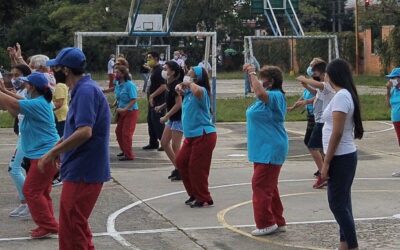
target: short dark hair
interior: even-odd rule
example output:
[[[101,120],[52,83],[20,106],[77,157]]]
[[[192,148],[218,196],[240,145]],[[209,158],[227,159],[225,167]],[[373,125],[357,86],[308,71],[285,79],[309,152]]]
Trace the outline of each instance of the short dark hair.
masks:
[[[150,52],[148,52],[147,55],[150,55],[154,58],[158,60],[159,60],[160,57],[158,52],[152,51]]]
[[[183,78],[185,74],[182,68],[174,61],[168,61],[164,64],[167,65],[174,73],[174,77],[177,78],[181,83],[183,80]]]
[[[260,76],[261,78],[265,78],[271,81],[272,81],[272,83],[270,89],[271,90],[277,89],[284,93],[282,86],[283,82],[283,75],[282,71],[279,67],[275,66],[265,65],[267,66],[263,66],[260,70]]]
[[[23,76],[27,76],[31,74],[31,69],[29,68],[30,67],[24,64],[18,64],[16,65],[15,65],[11,68],[14,68],[20,71],[21,71],[21,72]]]
[[[326,71],[327,63],[324,61],[322,60],[318,62],[312,66],[312,71],[321,73],[325,73]]]
[[[81,75],[85,73],[85,69],[83,68],[79,69],[73,68],[68,68],[71,70],[72,74],[77,76],[80,75]]]

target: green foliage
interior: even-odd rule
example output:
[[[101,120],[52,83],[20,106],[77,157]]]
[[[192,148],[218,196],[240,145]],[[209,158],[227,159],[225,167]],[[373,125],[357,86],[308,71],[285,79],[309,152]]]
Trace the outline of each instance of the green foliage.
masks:
[[[291,49],[287,39],[278,40],[280,39],[275,39],[273,40],[259,40],[253,42],[253,48],[254,54],[257,59],[261,65],[275,65],[280,67],[284,71],[288,71],[290,68],[290,62],[291,62],[290,58],[291,54],[290,53]]]
[[[387,74],[391,69],[392,66],[396,66],[396,67],[400,66],[400,27],[395,27],[390,34],[387,39],[382,40],[377,40],[376,47],[377,45],[377,52],[380,58],[380,60],[383,66],[383,74]]]
[[[313,58],[318,57],[322,58],[326,61],[328,61],[328,40],[326,39],[300,39],[296,41],[296,50],[299,67],[300,72],[306,72],[306,70],[310,63]]]
[[[338,36],[339,53],[340,57],[348,61],[354,68],[355,66],[355,33],[353,32],[347,31],[349,32],[343,32],[335,34]]]

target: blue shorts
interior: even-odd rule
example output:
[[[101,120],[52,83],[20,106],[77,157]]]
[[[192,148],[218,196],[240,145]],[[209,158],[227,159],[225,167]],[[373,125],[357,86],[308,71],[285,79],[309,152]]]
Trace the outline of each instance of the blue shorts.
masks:
[[[323,148],[322,141],[322,131],[324,124],[325,123],[315,123],[315,125],[312,132],[307,146],[308,146],[309,149],[321,149]]]
[[[175,131],[183,132],[183,128],[182,123],[181,121],[173,121],[169,120],[165,125],[172,130]]]

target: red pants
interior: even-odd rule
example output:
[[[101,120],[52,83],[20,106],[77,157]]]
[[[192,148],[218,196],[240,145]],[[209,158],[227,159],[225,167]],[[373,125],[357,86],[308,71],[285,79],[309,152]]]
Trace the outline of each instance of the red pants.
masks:
[[[397,137],[399,145],[400,145],[400,122],[393,122],[394,127]]]
[[[52,181],[54,176],[59,170],[53,165],[49,165],[45,166],[44,173],[39,172],[38,167],[37,169],[38,160],[30,160],[30,167],[26,178],[24,183],[23,190],[32,218],[37,225],[41,228],[54,232],[58,232],[58,224],[55,219],[52,201],[50,194],[52,187]]]
[[[282,226],[286,224],[285,220],[283,216],[283,207],[280,198],[278,188],[278,180],[281,166],[268,164],[254,163],[254,172],[252,180],[253,198],[253,211],[257,229],[261,229],[277,224],[278,226]]]
[[[212,153],[216,145],[217,135],[216,133],[212,133],[208,134],[204,134],[200,137],[188,138],[185,139],[181,148],[176,158],[176,163],[182,178],[186,190],[189,196],[194,196],[197,202],[206,202],[212,200],[208,187],[208,180],[212,157]]]
[[[108,74],[109,84],[108,88],[109,87],[110,88],[114,87],[114,74]]]
[[[102,183],[97,184],[77,183],[67,181],[63,181],[63,184],[60,202],[60,211],[59,242],[59,250],[80,250],[95,249],[92,239],[92,234],[88,223],[88,219],[93,209],[102,188]]]
[[[115,131],[118,143],[120,148],[126,157],[130,159],[134,159],[134,154],[132,149],[132,145],[133,135],[135,130],[139,112],[138,110],[134,110],[132,111],[125,112],[123,113],[118,115],[118,117],[117,126]]]

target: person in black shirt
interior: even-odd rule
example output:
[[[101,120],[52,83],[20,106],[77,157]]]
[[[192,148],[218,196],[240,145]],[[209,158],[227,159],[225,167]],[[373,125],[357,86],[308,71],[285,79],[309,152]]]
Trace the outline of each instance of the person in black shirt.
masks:
[[[167,155],[175,167],[171,174],[168,178],[174,181],[181,180],[181,178],[176,165],[175,158],[180,149],[183,134],[183,130],[181,120],[181,115],[182,97],[175,90],[176,86],[183,81],[184,73],[183,69],[174,61],[169,61],[164,64],[164,68],[162,72],[162,76],[167,82],[167,90],[165,96],[166,102],[163,104],[155,108],[156,111],[160,112],[166,108],[167,112],[164,116],[160,118],[160,122],[165,124],[164,131],[161,140],[161,144],[165,151]]]
[[[148,113],[147,118],[149,138],[149,144],[143,147],[144,150],[158,149],[159,143],[161,139],[164,128],[164,124],[160,122],[160,118],[164,116],[164,112],[156,112],[155,107],[160,105],[165,102],[166,81],[162,77],[161,73],[163,69],[161,65],[159,65],[159,54],[156,52],[149,52],[147,55],[147,64],[151,69],[149,85],[147,93],[148,101]],[[163,150],[162,148],[159,148],[159,152]]]
[[[149,79],[150,71],[149,66],[147,65],[145,60],[143,59],[141,62],[140,70],[140,74],[144,82],[142,91],[143,91],[144,94],[146,91]]]

